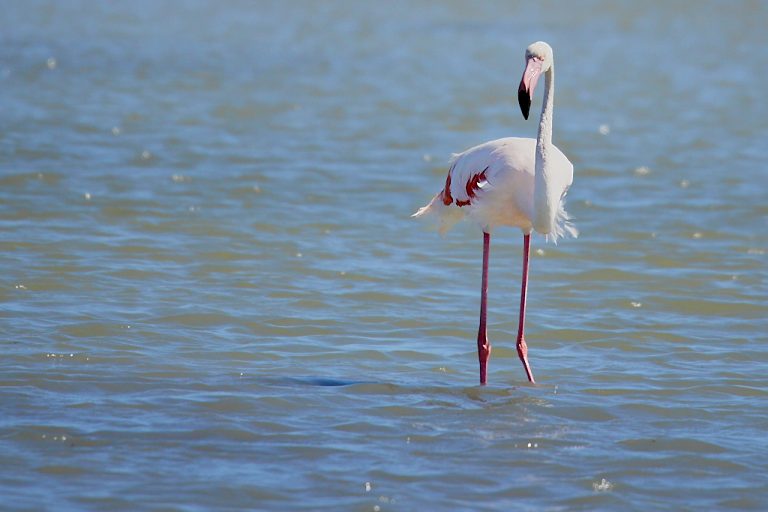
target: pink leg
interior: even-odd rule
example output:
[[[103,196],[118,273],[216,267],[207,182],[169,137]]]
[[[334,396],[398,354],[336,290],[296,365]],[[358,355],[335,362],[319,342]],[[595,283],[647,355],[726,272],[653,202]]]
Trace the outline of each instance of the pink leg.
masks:
[[[485,385],[487,381],[487,364],[491,350],[491,346],[487,338],[487,325],[486,321],[487,311],[488,268],[489,258],[490,234],[484,231],[483,250],[482,283],[481,288],[480,319],[477,342],[480,367],[480,384]]]
[[[526,372],[528,380],[532,383],[536,383],[535,382],[527,357],[527,346],[524,337],[524,331],[527,291],[529,261],[530,243],[530,233],[524,236],[524,242],[522,280],[520,307],[519,326],[517,340],[517,352]]]

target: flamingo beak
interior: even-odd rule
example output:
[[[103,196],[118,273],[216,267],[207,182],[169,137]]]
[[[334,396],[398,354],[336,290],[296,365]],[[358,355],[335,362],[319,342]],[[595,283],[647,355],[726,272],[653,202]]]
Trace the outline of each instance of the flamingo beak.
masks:
[[[518,100],[523,116],[527,120],[529,116],[530,107],[534,91],[541,73],[543,60],[536,57],[529,57],[526,63],[526,67],[521,80],[518,90]]]

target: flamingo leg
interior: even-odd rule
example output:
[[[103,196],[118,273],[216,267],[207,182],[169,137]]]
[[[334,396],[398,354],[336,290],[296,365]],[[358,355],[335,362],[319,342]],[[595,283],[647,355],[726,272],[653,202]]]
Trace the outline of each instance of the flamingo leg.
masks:
[[[485,385],[487,381],[487,363],[492,349],[487,337],[487,324],[486,320],[487,314],[488,267],[489,265],[490,233],[484,232],[483,245],[483,255],[482,278],[481,291],[480,314],[480,319],[477,342],[480,368],[480,384]]]
[[[526,305],[530,247],[530,234],[524,234],[524,240],[521,294],[519,324],[517,340],[517,352],[526,372],[528,380],[532,383],[536,383],[535,382],[527,357],[527,345],[524,338],[524,332]]]

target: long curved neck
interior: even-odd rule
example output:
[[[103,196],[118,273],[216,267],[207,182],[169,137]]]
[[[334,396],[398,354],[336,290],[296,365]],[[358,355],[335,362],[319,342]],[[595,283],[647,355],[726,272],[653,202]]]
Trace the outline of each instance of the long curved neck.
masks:
[[[548,147],[552,145],[552,125],[554,105],[554,65],[552,65],[545,74],[545,82],[544,97],[540,116],[537,140],[536,160],[538,169],[539,162],[547,151]]]
[[[553,150],[552,139],[552,132],[554,101],[554,65],[553,63],[545,73],[545,87],[536,145],[535,166],[534,213],[533,226],[539,233],[548,234],[553,230],[560,198],[553,197],[550,172],[550,158]]]

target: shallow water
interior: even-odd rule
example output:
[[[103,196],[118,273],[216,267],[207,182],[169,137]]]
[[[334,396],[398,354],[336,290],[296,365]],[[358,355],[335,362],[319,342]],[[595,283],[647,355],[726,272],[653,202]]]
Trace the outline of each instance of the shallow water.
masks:
[[[166,2],[25,2],[3,2],[0,20],[0,417],[0,492],[3,510],[668,510],[763,509],[768,500],[766,251],[768,245],[766,159],[768,65],[767,10],[763,3],[678,2],[648,6],[625,2],[464,3]],[[517,230],[499,229],[492,239],[488,332],[494,347],[487,387],[478,387],[475,347],[482,236],[473,226],[459,225],[443,239],[408,217],[441,187],[449,155],[485,140],[510,135],[535,136],[536,123],[522,120],[514,98],[525,46],[540,38],[554,45],[557,67],[555,141],[576,165],[568,206],[582,235],[554,246],[534,236],[527,337],[538,386],[528,385],[514,349],[522,238]]]

